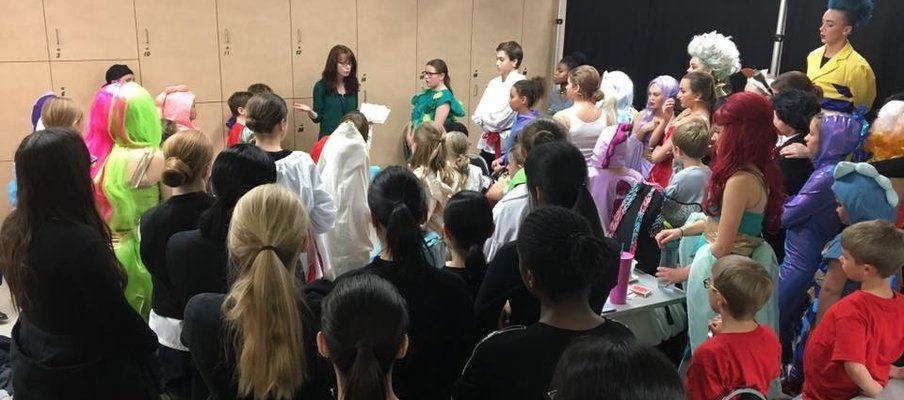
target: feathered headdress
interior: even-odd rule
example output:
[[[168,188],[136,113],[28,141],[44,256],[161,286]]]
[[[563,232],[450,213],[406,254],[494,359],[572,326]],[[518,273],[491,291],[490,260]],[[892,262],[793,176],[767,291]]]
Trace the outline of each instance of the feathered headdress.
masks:
[[[741,70],[740,59],[740,53],[731,37],[727,37],[715,31],[698,35],[694,36],[688,46],[688,54],[692,57],[697,57],[708,67],[712,70],[713,77],[718,81],[723,82],[731,75]]]
[[[828,9],[841,10],[848,12],[852,20],[848,22],[855,27],[859,27],[868,23],[871,18],[874,7],[874,0],[829,0],[827,5]]]

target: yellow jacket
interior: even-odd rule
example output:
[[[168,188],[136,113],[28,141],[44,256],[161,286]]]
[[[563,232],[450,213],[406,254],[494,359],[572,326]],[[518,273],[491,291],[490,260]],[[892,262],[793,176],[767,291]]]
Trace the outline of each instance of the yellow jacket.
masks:
[[[864,105],[867,109],[871,108],[876,96],[876,89],[875,74],[867,61],[858,53],[854,49],[848,41],[843,48],[822,66],[820,66],[826,46],[822,46],[809,53],[807,60],[807,66],[806,75],[824,92],[823,108],[843,111],[836,108],[844,102],[852,102],[855,108]]]

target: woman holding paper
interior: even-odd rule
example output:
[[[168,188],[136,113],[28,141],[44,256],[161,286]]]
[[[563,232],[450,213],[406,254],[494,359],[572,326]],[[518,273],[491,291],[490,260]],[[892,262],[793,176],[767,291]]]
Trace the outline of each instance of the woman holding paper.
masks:
[[[318,139],[331,134],[339,125],[341,118],[349,112],[358,109],[358,100],[359,82],[357,77],[356,58],[351,49],[343,45],[336,45],[330,51],[322,75],[322,79],[315,83],[313,89],[313,106],[300,103],[294,105],[295,109],[306,112],[313,122],[320,124]]]

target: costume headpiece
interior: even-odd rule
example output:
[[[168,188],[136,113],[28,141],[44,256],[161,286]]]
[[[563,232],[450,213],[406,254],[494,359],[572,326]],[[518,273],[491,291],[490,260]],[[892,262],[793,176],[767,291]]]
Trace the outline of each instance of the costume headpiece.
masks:
[[[688,54],[692,57],[697,57],[708,67],[712,70],[712,75],[717,81],[724,82],[731,75],[741,70],[740,61],[740,53],[730,36],[727,37],[715,31],[698,35],[694,36],[688,46]]]

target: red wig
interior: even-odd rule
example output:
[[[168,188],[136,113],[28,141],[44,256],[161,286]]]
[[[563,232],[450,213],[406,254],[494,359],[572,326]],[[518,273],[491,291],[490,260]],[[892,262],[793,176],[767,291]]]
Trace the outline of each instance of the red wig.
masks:
[[[742,92],[729,96],[726,100],[714,113],[713,122],[722,128],[717,141],[717,150],[711,165],[712,172],[704,201],[704,209],[708,216],[719,215],[724,191],[727,180],[737,172],[754,168],[763,174],[768,195],[768,201],[765,209],[764,230],[775,231],[779,230],[784,196],[782,176],[775,157],[774,147],[776,143],[778,133],[773,123],[773,111],[769,101],[756,93]]]

